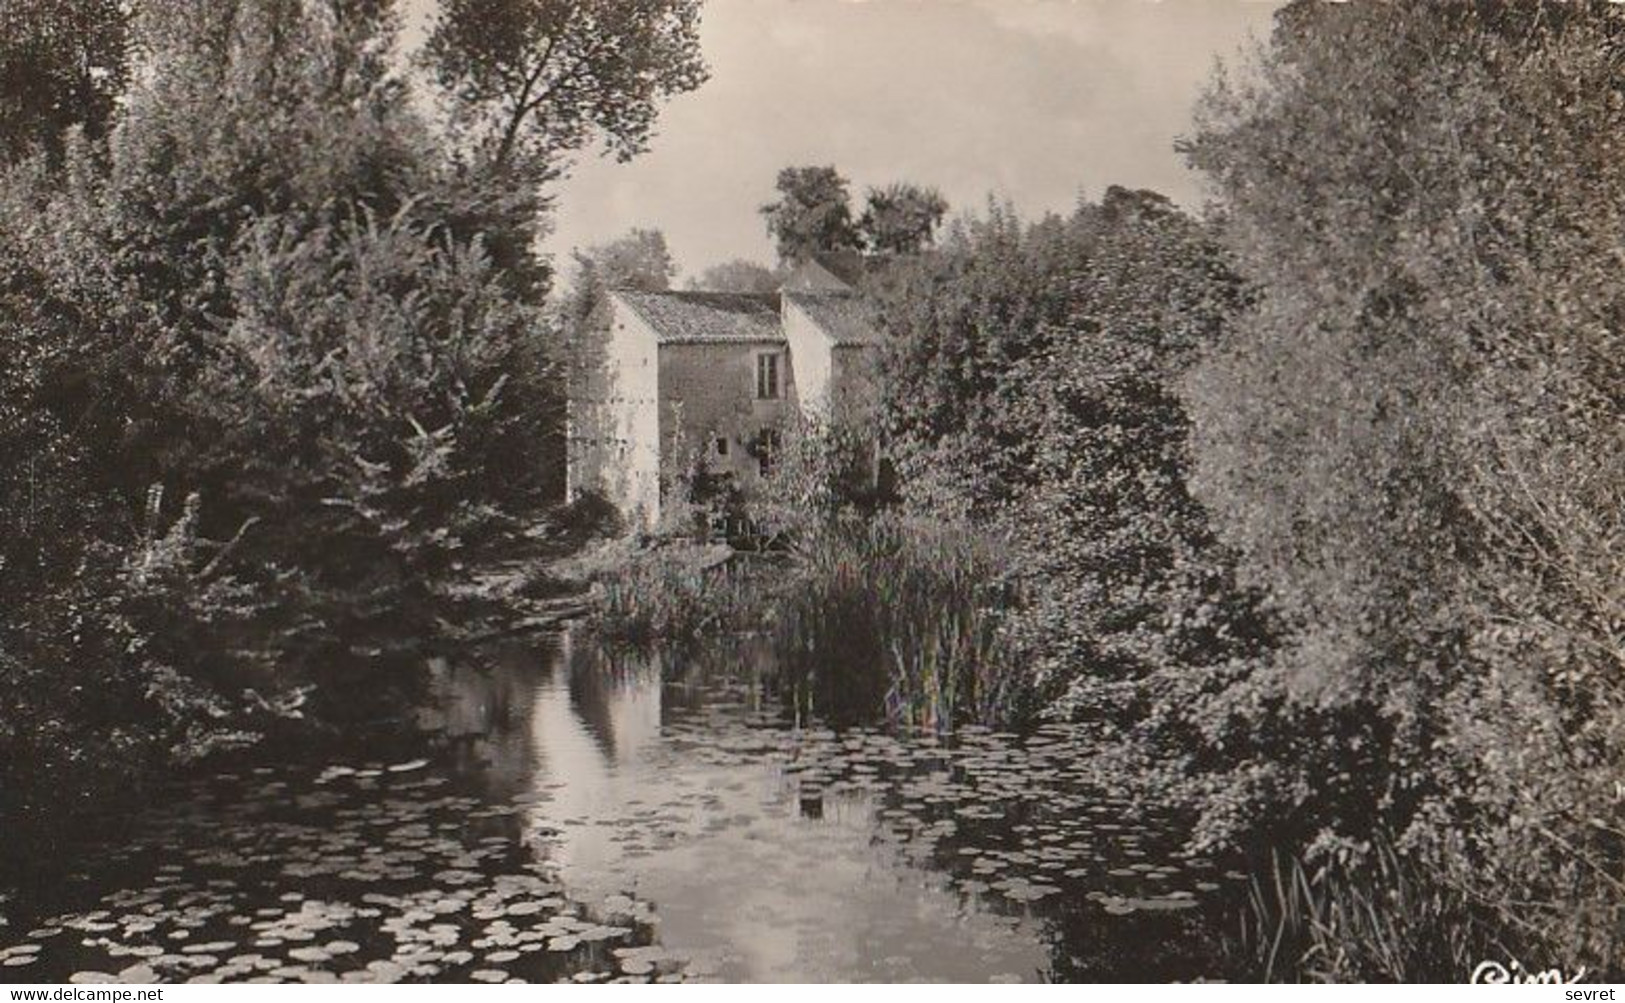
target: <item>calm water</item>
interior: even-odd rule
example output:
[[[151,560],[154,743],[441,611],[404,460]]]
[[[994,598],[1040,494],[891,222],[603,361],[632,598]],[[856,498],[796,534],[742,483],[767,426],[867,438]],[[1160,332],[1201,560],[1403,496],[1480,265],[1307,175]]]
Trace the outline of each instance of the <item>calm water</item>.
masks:
[[[485,669],[437,667],[423,724],[439,737],[422,756],[365,751],[345,761],[224,775],[180,787],[83,873],[21,903],[26,917],[0,932],[0,981],[689,980],[1170,980],[1224,975],[1217,935],[1239,876],[1177,852],[1178,832],[1095,793],[1085,783],[1086,754],[1068,728],[1050,727],[1026,737],[974,730],[947,741],[857,728],[839,732],[787,718],[771,689],[771,654],[744,641],[685,659],[611,657],[568,636]]]

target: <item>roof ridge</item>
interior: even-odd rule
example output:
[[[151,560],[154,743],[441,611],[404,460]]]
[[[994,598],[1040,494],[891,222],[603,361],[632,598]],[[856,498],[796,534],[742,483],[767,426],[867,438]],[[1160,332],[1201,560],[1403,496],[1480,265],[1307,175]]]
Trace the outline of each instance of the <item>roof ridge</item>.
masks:
[[[778,294],[736,293],[717,293],[689,290],[680,291],[612,290],[652,332],[660,343],[688,342],[783,342],[782,319],[782,305]]]

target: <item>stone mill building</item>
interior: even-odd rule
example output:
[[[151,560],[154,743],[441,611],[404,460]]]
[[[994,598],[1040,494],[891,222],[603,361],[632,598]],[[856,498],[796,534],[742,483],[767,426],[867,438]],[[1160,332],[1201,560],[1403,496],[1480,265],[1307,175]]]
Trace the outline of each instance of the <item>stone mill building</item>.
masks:
[[[827,415],[864,384],[878,340],[852,287],[815,262],[794,268],[776,294],[612,290],[609,295],[609,330],[601,363],[582,400],[572,400],[568,447],[568,493],[573,498],[594,490],[614,504],[632,528],[652,528],[660,519],[663,501],[676,476],[702,451],[710,471],[729,474],[746,493],[772,473],[775,451],[788,424],[798,416]]]

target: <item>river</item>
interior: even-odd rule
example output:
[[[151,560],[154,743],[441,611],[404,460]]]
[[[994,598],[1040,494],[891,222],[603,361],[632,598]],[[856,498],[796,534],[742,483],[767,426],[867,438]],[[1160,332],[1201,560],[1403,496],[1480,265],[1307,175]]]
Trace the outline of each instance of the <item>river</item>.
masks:
[[[436,663],[418,724],[431,740],[370,741],[342,757],[200,777],[175,786],[76,873],[25,893],[0,936],[0,980],[57,982],[722,980],[735,981],[1167,981],[1223,976],[1222,939],[1241,875],[1181,851],[1176,825],[1151,813],[1137,812],[1089,787],[1082,741],[1065,725],[1020,735],[972,729],[944,738],[794,720],[774,694],[771,652],[746,638],[687,655],[611,655],[567,632],[475,668]]]

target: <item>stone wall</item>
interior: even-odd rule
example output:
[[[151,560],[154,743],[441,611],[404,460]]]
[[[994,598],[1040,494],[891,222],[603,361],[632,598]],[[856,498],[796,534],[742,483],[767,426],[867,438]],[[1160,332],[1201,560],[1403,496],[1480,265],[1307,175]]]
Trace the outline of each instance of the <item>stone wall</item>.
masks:
[[[797,375],[787,347],[783,342],[754,343],[681,343],[660,345],[661,451],[663,476],[668,484],[684,469],[696,450],[705,450],[712,470],[732,472],[739,484],[748,490],[759,481],[759,463],[749,446],[763,429],[780,427],[796,405]],[[756,399],[756,358],[765,351],[779,354],[780,397],[774,401]],[[718,439],[726,439],[726,453],[719,452]]]
[[[582,418],[572,430],[571,496],[590,490],[601,493],[618,508],[631,526],[650,529],[658,518],[660,495],[658,343],[654,332],[624,304],[612,297],[609,335],[603,367],[590,384],[594,396],[575,405],[574,413]]]

